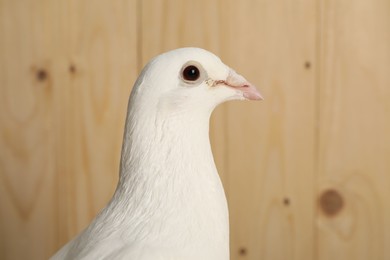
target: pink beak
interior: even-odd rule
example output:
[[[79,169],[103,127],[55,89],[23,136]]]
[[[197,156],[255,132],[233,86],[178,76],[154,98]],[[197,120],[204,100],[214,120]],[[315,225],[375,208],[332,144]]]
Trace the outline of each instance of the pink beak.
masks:
[[[237,73],[233,70],[231,68],[229,75],[226,80],[223,83],[228,86],[238,90],[242,92],[244,97],[249,100],[263,100],[262,96],[255,86],[249,82],[242,76]]]

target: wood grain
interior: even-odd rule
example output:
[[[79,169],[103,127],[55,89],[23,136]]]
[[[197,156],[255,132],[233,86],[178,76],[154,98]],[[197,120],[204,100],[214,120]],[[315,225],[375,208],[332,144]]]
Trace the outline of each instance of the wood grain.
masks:
[[[320,58],[321,62],[320,85],[320,103],[321,107],[319,145],[319,193],[331,189],[336,190],[344,200],[343,206],[336,215],[328,217],[320,206],[318,221],[318,259],[322,260],[331,259],[338,260],[345,259],[373,259],[384,260],[390,259],[390,222],[390,174],[390,101],[390,2],[385,0],[359,1],[323,1],[321,7],[321,39]]]
[[[78,233],[105,204],[112,195],[117,182],[124,121],[126,113],[128,97],[133,83],[139,71],[136,65],[137,60],[136,33],[136,1],[119,1],[114,4],[104,1],[97,2],[92,5],[87,1],[73,1],[67,6],[68,23],[68,68],[70,76],[66,104],[67,108],[66,115],[69,120],[64,127],[64,157],[68,159],[61,169],[66,173],[58,175],[58,184],[67,192],[60,196],[60,203],[64,206],[59,209],[60,217],[65,218],[61,223],[68,223],[62,228],[66,235],[66,240]],[[69,193],[73,196],[64,195]]]
[[[231,0],[227,17],[236,17],[228,20],[227,28],[230,28],[230,34],[224,40],[232,44],[229,53],[235,67],[243,69],[247,77],[255,82],[264,93],[265,100],[261,103],[246,103],[229,104],[227,128],[227,170],[229,178],[228,190],[231,219],[232,259],[256,259],[279,260],[290,259],[311,260],[314,256],[314,206],[312,200],[314,193],[315,140],[316,92],[316,56],[316,4],[312,1],[259,1],[238,5]]]
[[[60,73],[54,61],[58,59],[62,43],[53,38],[52,33],[59,30],[59,24],[46,24],[59,15],[58,10],[49,3],[42,8],[38,6],[44,2],[34,5],[32,1],[24,3],[17,1],[0,1],[0,33],[1,37],[0,46],[0,78],[1,82],[0,107],[0,228],[1,259],[44,259],[56,244],[56,212],[54,207],[57,203],[55,190],[56,168],[55,162],[57,158],[55,154],[56,130],[58,128],[56,99],[57,91],[54,80]]]
[[[84,227],[111,196],[117,180],[122,133],[128,95],[138,70],[136,66],[136,42],[135,1],[120,1],[113,3],[95,0],[93,6],[86,1],[64,1],[60,2],[36,1],[0,1],[1,18],[0,27],[2,38],[0,48],[1,58],[0,147],[0,169],[1,173],[0,204],[4,210],[0,211],[1,246],[0,259],[46,259],[61,245],[70,239]]]

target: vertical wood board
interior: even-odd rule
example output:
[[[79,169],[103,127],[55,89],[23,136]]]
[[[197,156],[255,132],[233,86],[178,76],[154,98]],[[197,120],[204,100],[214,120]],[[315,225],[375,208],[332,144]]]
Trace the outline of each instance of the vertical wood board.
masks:
[[[321,7],[321,40],[320,58],[321,62],[320,87],[321,91],[320,100],[321,105],[319,145],[319,176],[318,183],[320,195],[329,189],[335,191],[333,199],[324,197],[328,203],[321,204],[317,221],[319,230],[318,259],[354,259],[359,260],[372,259],[385,260],[390,259],[390,250],[388,246],[390,242],[390,174],[390,101],[390,2],[385,0],[361,1],[323,1]]]
[[[111,196],[118,176],[119,156],[128,95],[138,70],[136,66],[136,1],[122,1],[114,3],[95,1],[93,7],[85,1],[50,2],[46,1],[0,1],[0,35],[1,68],[0,157],[0,205],[4,210],[0,211],[0,259],[46,259],[59,247],[84,228]]]

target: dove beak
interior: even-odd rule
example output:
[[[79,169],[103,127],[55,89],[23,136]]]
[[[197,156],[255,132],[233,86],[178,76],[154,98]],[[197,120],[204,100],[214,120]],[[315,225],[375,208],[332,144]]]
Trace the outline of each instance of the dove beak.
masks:
[[[232,69],[231,68],[228,76],[224,82],[224,84],[230,87],[240,91],[245,99],[250,100],[263,100],[262,96],[255,86],[249,82],[242,76],[237,73]]]

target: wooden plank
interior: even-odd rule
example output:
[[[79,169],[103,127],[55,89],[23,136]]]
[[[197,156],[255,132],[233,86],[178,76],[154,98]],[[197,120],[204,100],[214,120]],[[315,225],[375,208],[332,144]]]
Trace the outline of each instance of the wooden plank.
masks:
[[[233,1],[225,9],[229,10],[225,17],[235,17],[225,21],[230,33],[223,40],[231,44],[230,55],[235,68],[243,68],[243,73],[257,84],[264,94],[265,99],[262,103],[238,104],[230,104],[228,112],[227,134],[228,146],[227,168],[229,179],[229,202],[231,217],[232,259],[255,259],[280,260],[291,259],[310,260],[314,259],[314,207],[313,203],[314,187],[315,145],[316,89],[316,5],[314,1],[301,0],[292,2],[280,1],[256,1],[249,3],[241,2],[239,6]],[[233,50],[239,50],[238,56]]]
[[[112,195],[117,181],[124,122],[127,109],[127,102],[131,87],[138,73],[136,53],[137,49],[136,26],[136,1],[118,1],[114,3],[103,1],[96,2],[92,5],[87,1],[76,0],[68,3],[65,14],[67,18],[68,66],[70,77],[68,97],[66,101],[67,109],[65,113],[68,121],[60,135],[64,136],[62,146],[66,147],[63,151],[63,157],[67,158],[60,167],[64,174],[58,174],[58,185],[64,189],[64,195],[60,195],[60,201],[63,206],[59,209],[60,223],[68,223],[63,227],[60,237],[61,242],[68,240],[85,227],[96,214],[107,202]]]
[[[318,183],[320,190],[320,207],[318,223],[319,234],[318,259],[349,259],[360,260],[373,259],[384,260],[390,259],[390,204],[389,200],[390,194],[390,101],[390,2],[386,0],[358,1],[335,1],[321,1],[321,43],[320,58],[321,62],[320,127],[319,166],[320,172]],[[329,189],[335,190],[327,195],[323,194]]]
[[[56,225],[56,214],[52,207],[56,204],[55,175],[55,163],[56,159],[55,150],[57,121],[55,119],[57,115],[55,97],[58,89],[54,79],[61,73],[55,63],[59,56],[62,43],[53,38],[53,32],[60,31],[57,23],[50,24],[46,22],[58,17],[59,13],[55,5],[49,4],[43,5],[44,1],[35,2],[31,1],[0,1],[0,8],[0,58],[0,193],[0,245],[0,259],[45,259],[55,245]]]
[[[117,180],[122,136],[128,96],[138,71],[136,64],[136,1],[94,1],[93,6],[86,1],[72,1],[52,2],[43,0],[38,2],[1,1],[0,8],[1,12],[0,31],[2,38],[0,47],[1,57],[6,57],[0,60],[1,99],[0,176],[0,202],[3,209],[0,213],[1,244],[0,259],[46,259],[61,245],[70,239],[90,221],[111,196]]]
[[[315,126],[315,74],[312,68],[305,68],[305,62],[315,63],[315,37],[316,5],[310,1],[296,1],[289,3],[282,1],[254,1],[250,2],[218,1],[199,1],[187,2],[154,0],[142,3],[142,63],[144,64],[153,56],[163,51],[184,46],[196,46],[208,49],[216,53],[228,64],[258,85],[267,99],[262,103],[235,103],[223,105],[214,115],[211,131],[211,136],[214,154],[229,200],[231,219],[231,238],[232,259],[313,259],[314,240],[313,225],[314,208],[313,199],[314,194]]]

